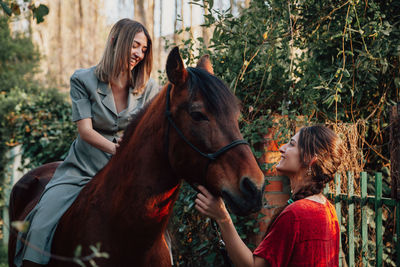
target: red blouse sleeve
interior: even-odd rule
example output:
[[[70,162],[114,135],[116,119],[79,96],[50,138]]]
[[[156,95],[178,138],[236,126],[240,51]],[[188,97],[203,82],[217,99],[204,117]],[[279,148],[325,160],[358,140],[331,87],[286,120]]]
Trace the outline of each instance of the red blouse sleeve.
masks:
[[[280,267],[287,266],[290,261],[290,257],[287,256],[292,254],[296,239],[298,235],[299,226],[299,222],[296,218],[293,212],[289,210],[284,210],[277,218],[273,224],[271,230],[264,239],[255,250],[253,253],[256,256],[264,258],[268,262],[271,267],[279,266]]]

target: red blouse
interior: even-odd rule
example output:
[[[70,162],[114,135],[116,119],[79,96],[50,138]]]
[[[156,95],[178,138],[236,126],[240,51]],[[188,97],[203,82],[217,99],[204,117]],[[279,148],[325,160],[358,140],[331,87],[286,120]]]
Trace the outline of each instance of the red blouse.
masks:
[[[332,204],[327,200],[325,205],[314,201],[306,199],[301,199],[286,207],[274,222],[270,231],[265,238],[255,250],[253,254],[263,258],[268,262],[271,267],[296,266],[320,266],[329,267],[338,266],[339,252],[339,226],[336,212]]]

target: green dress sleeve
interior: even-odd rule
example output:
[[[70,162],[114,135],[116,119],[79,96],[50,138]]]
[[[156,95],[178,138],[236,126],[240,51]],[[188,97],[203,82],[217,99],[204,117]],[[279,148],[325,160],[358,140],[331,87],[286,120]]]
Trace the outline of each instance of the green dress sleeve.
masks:
[[[74,122],[80,120],[87,118],[92,118],[92,113],[90,99],[88,92],[84,84],[77,76],[76,72],[71,76],[70,83],[71,88],[70,93],[72,104],[72,119]]]

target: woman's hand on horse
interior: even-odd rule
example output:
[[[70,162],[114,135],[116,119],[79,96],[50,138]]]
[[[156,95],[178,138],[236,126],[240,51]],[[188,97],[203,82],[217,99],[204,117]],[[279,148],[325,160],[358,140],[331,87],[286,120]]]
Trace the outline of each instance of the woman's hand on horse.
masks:
[[[217,223],[228,221],[230,221],[230,216],[221,197],[214,197],[204,186],[198,185],[199,192],[195,201],[195,207],[200,213],[213,219],[217,221]]]
[[[118,148],[119,146],[120,145],[122,141],[122,137],[118,138],[117,140]]]
[[[116,153],[117,148],[121,145],[118,143],[114,143],[114,149],[111,154],[113,155],[117,154]]]
[[[90,118],[85,118],[78,121],[77,120],[77,125],[79,134],[84,141],[97,148],[107,153],[114,155],[116,151],[117,147],[115,143],[107,139],[99,133],[94,129],[93,130],[92,119]]]
[[[112,152],[112,153],[110,154],[115,155],[117,149],[119,148],[122,141],[122,137],[120,138],[119,138],[115,141],[117,142],[113,144],[115,144],[115,148]]]

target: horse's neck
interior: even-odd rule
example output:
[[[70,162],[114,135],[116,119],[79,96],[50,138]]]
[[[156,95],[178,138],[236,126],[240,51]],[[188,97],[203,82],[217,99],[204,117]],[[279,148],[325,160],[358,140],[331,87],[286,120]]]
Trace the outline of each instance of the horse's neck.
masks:
[[[123,146],[102,171],[98,180],[97,188],[95,191],[108,197],[109,205],[107,205],[111,216],[118,218],[123,218],[126,224],[135,224],[138,220],[142,220],[147,223],[163,227],[166,223],[177,196],[180,181],[175,176],[171,170],[163,144],[166,125],[162,111],[154,111],[153,114],[145,114],[130,137],[127,145]],[[155,122],[154,117],[162,119]],[[152,103],[159,107],[160,103]]]

